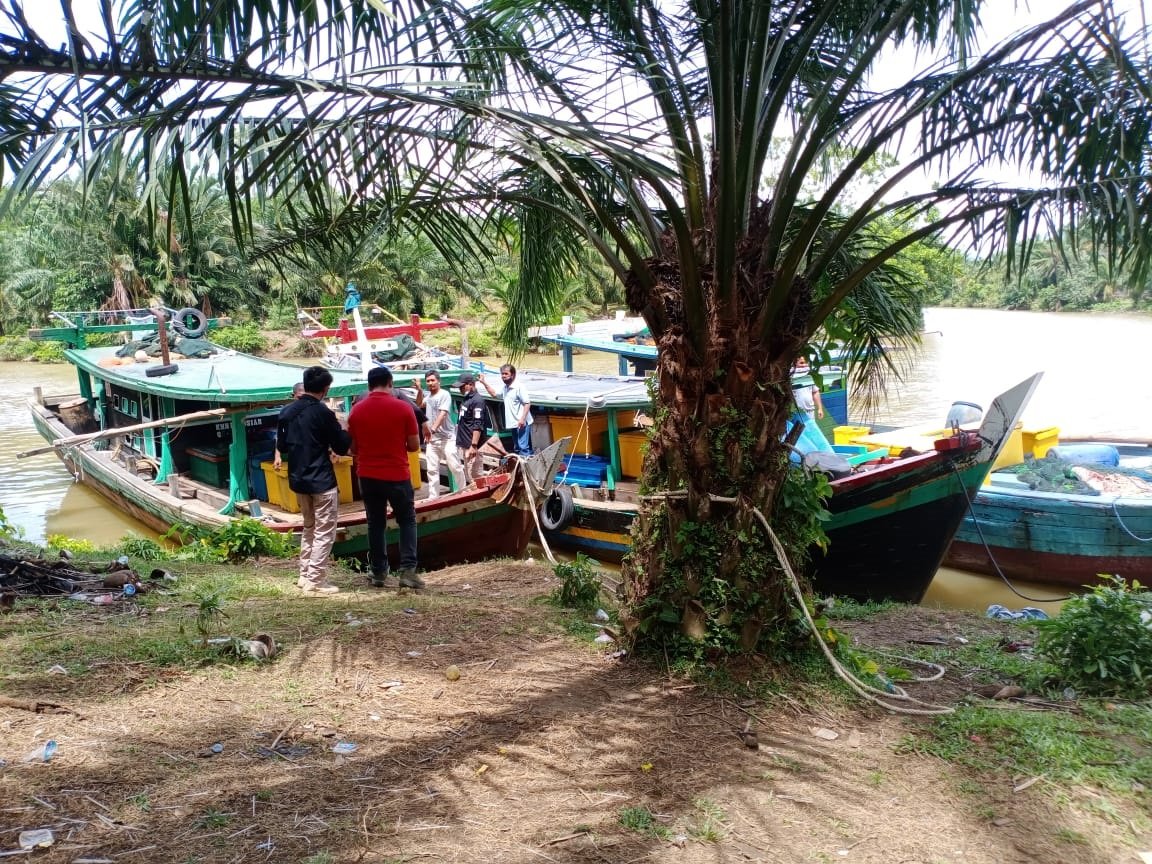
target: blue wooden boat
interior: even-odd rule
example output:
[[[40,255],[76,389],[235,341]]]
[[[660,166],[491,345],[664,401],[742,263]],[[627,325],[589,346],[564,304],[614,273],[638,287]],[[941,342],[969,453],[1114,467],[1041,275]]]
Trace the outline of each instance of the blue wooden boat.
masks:
[[[1082,468],[1079,472],[1102,489],[1085,492],[1051,491],[1030,487],[1015,467],[993,472],[974,498],[971,511],[962,522],[944,561],[948,566],[1017,579],[1078,587],[1095,583],[1100,575],[1117,575],[1149,584],[1152,574],[1152,442],[1107,442],[1075,440],[1062,443],[1048,452]],[[1115,464],[1102,466],[1101,459]]]

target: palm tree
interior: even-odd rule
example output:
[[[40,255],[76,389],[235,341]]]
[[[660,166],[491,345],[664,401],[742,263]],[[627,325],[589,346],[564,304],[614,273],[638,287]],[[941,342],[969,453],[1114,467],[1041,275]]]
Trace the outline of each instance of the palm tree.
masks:
[[[438,244],[485,250],[474,227],[483,219],[519,231],[520,271],[508,327],[520,334],[543,313],[589,243],[626,286],[628,304],[644,316],[660,347],[658,423],[645,465],[646,488],[676,490],[680,497],[647,500],[626,572],[629,631],[643,639],[690,638],[721,650],[764,648],[789,619],[780,571],[755,521],[756,509],[773,516],[795,553],[819,535],[812,493],[797,486],[780,440],[791,405],[789,370],[798,354],[820,352],[824,335],[845,340],[865,371],[884,368],[883,356],[868,350],[885,336],[911,340],[919,328],[915,285],[892,263],[903,249],[928,236],[1005,251],[1013,268],[1024,266],[1037,236],[1086,235],[1135,281],[1147,279],[1152,245],[1152,118],[1145,32],[1126,36],[1112,0],[1084,0],[976,56],[972,48],[986,0],[687,0],[480,0],[474,3],[395,3],[383,14],[372,1],[162,0],[154,5],[130,4],[100,51],[78,44],[57,52],[17,17],[0,67],[37,74],[52,103],[10,89],[0,92],[0,151],[18,171],[13,188],[28,186],[57,155],[93,159],[126,133],[140,150],[212,155],[230,185],[237,228],[248,226],[246,196],[259,183],[284,196],[305,196],[336,181],[347,200],[371,199],[389,226],[408,224]],[[898,154],[899,167],[859,198],[846,194],[882,153]],[[1004,186],[982,179],[981,168],[1002,160],[1039,179],[1034,186]],[[880,64],[909,71],[896,86],[880,86],[870,76]],[[884,62],[899,45],[936,60]],[[782,157],[772,159],[774,136],[789,141]]]

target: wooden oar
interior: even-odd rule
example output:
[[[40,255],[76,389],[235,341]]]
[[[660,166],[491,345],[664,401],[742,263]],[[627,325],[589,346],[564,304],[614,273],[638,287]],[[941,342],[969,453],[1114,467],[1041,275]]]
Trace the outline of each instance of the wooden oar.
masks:
[[[74,446],[96,440],[163,426],[181,426],[194,421],[221,417],[250,410],[247,406],[242,408],[228,408],[208,409],[174,417],[151,421],[133,425],[106,429],[99,432],[68,436],[57,439],[46,446],[18,453],[16,458],[25,458],[51,452],[57,448]]]

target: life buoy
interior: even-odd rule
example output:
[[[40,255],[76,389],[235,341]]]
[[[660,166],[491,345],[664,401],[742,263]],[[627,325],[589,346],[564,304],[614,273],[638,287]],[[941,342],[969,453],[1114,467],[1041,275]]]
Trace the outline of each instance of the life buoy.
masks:
[[[190,307],[180,309],[174,314],[172,320],[173,327],[180,335],[190,338],[198,338],[207,330],[207,320],[205,316],[200,310]],[[189,326],[189,318],[193,321],[193,325]]]
[[[548,497],[539,505],[539,514],[542,526],[547,530],[554,531],[563,529],[571,523],[574,515],[574,502],[571,490],[565,486],[557,486]]]

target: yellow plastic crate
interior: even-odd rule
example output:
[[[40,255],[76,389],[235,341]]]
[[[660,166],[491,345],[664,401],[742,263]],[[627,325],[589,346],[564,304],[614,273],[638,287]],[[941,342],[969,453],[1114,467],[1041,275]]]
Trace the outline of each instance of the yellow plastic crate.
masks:
[[[552,440],[555,441],[563,437],[570,437],[572,441],[568,452],[578,455],[607,455],[605,437],[608,427],[608,418],[606,412],[589,413],[586,424],[583,415],[550,414],[546,415],[550,423]],[[617,415],[618,430],[625,430],[633,426],[635,421],[635,411],[619,411]]]
[[[1043,459],[1051,447],[1059,445],[1059,427],[1049,427],[1031,430],[1025,429],[1022,433],[1024,454],[1031,453],[1035,459]]]
[[[646,432],[642,430],[624,432],[619,437],[621,474],[626,478],[638,478],[642,472],[644,449],[648,440]]]
[[[833,427],[833,444],[838,445],[851,445],[856,443],[856,439],[868,435],[871,430],[869,426],[857,426],[846,425]]]
[[[278,470],[270,460],[259,464],[265,475],[269,503],[291,513],[299,513],[300,509],[296,493],[291,490],[289,483],[288,466],[284,461]],[[351,472],[352,456],[337,456],[332,465],[336,475],[338,491],[338,499],[340,503],[350,503],[353,499],[353,492]]]
[[[1022,423],[1017,423],[1016,427],[1011,432],[1000,453],[994,462],[992,467],[993,471],[1003,467],[1018,465],[1024,462],[1024,449]]]

